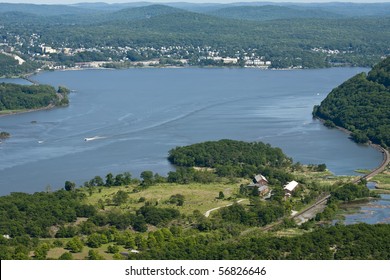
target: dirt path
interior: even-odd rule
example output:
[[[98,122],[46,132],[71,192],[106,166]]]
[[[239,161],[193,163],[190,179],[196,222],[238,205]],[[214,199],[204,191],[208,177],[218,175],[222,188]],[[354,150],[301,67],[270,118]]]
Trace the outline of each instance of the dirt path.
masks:
[[[217,207],[209,210],[205,212],[204,216],[206,217],[210,217],[209,216],[211,213],[212,212],[217,210],[221,208],[227,207],[233,205],[233,203],[223,206]],[[239,200],[235,203],[240,203],[245,200],[248,200],[246,199],[242,199],[240,200]]]

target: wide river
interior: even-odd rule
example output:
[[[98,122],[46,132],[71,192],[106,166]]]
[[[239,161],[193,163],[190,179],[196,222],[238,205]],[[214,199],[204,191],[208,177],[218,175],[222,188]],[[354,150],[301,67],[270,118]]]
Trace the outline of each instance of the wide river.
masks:
[[[12,137],[0,144],[0,196],[17,191],[29,192],[42,191],[50,185],[53,190],[63,187],[65,180],[75,181],[79,185],[97,175],[104,177],[108,172],[117,173],[129,171],[137,178],[143,170],[151,170],[163,175],[173,169],[166,159],[169,150],[175,147],[208,140],[229,139],[266,142],[279,147],[297,163],[325,163],[329,169],[337,175],[353,174],[357,168],[370,169],[376,167],[382,161],[382,155],[373,148],[355,144],[341,131],[326,128],[318,121],[312,119],[311,113],[313,106],[320,103],[332,89],[350,77],[368,69],[356,68],[337,68],[317,70],[267,71],[255,69],[211,69],[185,68],[181,69],[143,69],[64,71],[42,73],[31,78],[41,83],[66,86],[72,90],[69,107],[10,116],[0,117],[0,130],[10,132]],[[97,140],[89,141],[83,139],[96,136]]]

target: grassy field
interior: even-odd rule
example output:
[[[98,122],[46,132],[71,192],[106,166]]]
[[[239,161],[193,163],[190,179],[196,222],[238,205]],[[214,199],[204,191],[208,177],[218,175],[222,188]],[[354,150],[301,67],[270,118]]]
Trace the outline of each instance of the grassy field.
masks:
[[[336,183],[344,183],[352,181],[359,176],[336,176],[328,170],[321,172],[313,171],[309,169],[305,166],[303,166],[301,170],[292,172],[292,173],[297,179],[297,180],[305,182],[314,182],[319,185],[319,186],[324,188],[328,188],[335,184]]]
[[[199,210],[202,214],[211,209],[225,206],[239,200],[238,195],[240,184],[248,184],[250,180],[241,179],[234,182],[228,181],[227,179],[221,182],[206,184],[196,183],[184,184],[162,183],[147,187],[142,187],[136,184],[127,186],[111,187],[94,187],[90,193],[87,187],[80,189],[85,192],[87,196],[87,203],[95,205],[104,204],[104,209],[109,210],[113,208],[119,208],[125,211],[135,211],[144,205],[145,201],[161,207],[177,208],[183,214],[192,214],[194,210]],[[309,186],[314,183],[325,192],[330,190],[335,183],[349,182],[357,177],[351,176],[335,176],[328,171],[320,172],[313,171],[304,166],[302,169],[293,173],[297,180],[304,182],[304,185]],[[118,191],[125,191],[129,198],[126,203],[117,206],[112,203],[112,199]],[[170,197],[177,194],[184,195],[184,206],[178,206],[167,203]],[[219,192],[223,192],[225,199],[218,199]]]
[[[91,248],[85,245],[81,252],[77,253],[72,253],[74,259],[77,260],[83,260],[88,258],[88,254],[89,250],[93,250],[95,251],[106,260],[112,260],[114,255],[107,252],[108,248],[108,246],[112,245],[116,245],[113,243],[110,243],[106,244],[101,245],[101,247],[97,248]],[[58,259],[63,253],[68,252],[70,251],[63,248],[57,247],[56,248],[52,248],[48,251],[47,258],[50,259]],[[121,246],[117,246],[119,247],[119,252],[127,252],[129,251]]]
[[[136,210],[143,206],[146,200],[161,207],[177,208],[183,214],[192,214],[194,210],[198,210],[203,214],[208,210],[214,208],[228,205],[235,201],[241,183],[234,183],[224,182],[222,183],[215,183],[207,184],[193,183],[184,185],[165,183],[155,185],[145,188],[139,187],[135,185],[131,186],[109,187],[111,188],[102,187],[95,189],[91,196],[85,188],[84,190],[87,194],[87,202],[94,205],[98,205],[99,200],[104,202],[106,210],[119,206],[112,205],[111,201],[115,194],[120,190],[124,191],[130,196],[127,202],[118,207],[124,210]],[[171,196],[176,194],[180,194],[184,196],[184,206],[176,206],[167,202]],[[220,191],[224,193],[225,199],[217,199]]]

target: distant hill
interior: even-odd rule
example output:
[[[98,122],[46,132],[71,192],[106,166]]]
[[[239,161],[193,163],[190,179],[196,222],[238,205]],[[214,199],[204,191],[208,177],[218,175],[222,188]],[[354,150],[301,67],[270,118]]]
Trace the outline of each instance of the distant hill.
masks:
[[[347,1],[344,3],[331,2],[329,3],[321,3],[315,4],[317,3],[302,4],[298,6],[303,7],[310,9],[321,9],[325,11],[349,17],[357,17],[380,16],[390,16],[390,3],[347,3]]]
[[[340,18],[341,16],[335,13],[324,11],[320,9],[298,9],[291,7],[271,5],[266,5],[264,6],[245,6],[229,7],[209,12],[210,15],[226,18],[230,18],[239,19],[261,21],[281,19],[308,18]]]
[[[164,5],[148,5],[150,6],[145,6],[132,8],[128,8],[122,9],[109,15],[109,18],[116,21],[125,20],[136,20],[149,19],[157,16],[166,15],[183,12],[186,11],[179,9]]]
[[[321,105],[314,108],[313,115],[326,120],[326,124],[330,126],[335,125],[348,129],[352,132],[351,136],[355,141],[363,143],[369,141],[389,147],[390,144],[390,57],[388,57],[373,68],[367,75],[364,73],[359,74],[345,82],[341,85],[333,90],[321,103]]]
[[[225,4],[212,3],[167,2],[158,4],[193,12],[202,13],[224,17],[239,19],[256,20],[264,20],[284,18],[314,18],[350,17],[385,16],[390,16],[390,3],[364,3],[360,4],[356,3],[295,3],[251,2],[241,2]],[[7,12],[18,12],[29,13],[42,16],[77,15],[96,14],[108,14],[126,9],[156,6],[156,2],[141,2],[118,3],[108,4],[103,2],[87,3],[80,3],[68,5],[53,4],[49,5],[25,4],[0,3],[0,13]]]
[[[0,3],[0,13],[9,12],[19,12],[32,14],[42,16],[54,16],[70,14],[81,14],[92,13],[96,11],[83,8],[66,5],[47,5],[25,4],[18,4],[4,3]]]
[[[84,8],[85,9],[90,9],[103,11],[107,12],[118,11],[122,9],[140,7],[152,5],[155,3],[151,2],[130,2],[129,0],[129,3],[110,3],[110,4],[103,2],[84,2],[73,4],[69,6]]]
[[[389,54],[390,36],[390,16],[378,17],[349,17],[339,14],[326,10],[333,5],[262,5],[255,3],[251,6],[241,3],[221,5],[174,3],[159,5],[140,2],[127,4],[84,3],[75,5],[22,5],[0,4],[0,26],[7,30],[6,40],[11,44],[16,44],[16,38],[11,34],[18,34],[24,42],[31,42],[31,34],[39,34],[34,47],[23,44],[22,51],[27,54],[39,51],[37,46],[44,44],[57,48],[75,48],[97,49],[102,60],[121,59],[127,54],[111,53],[105,47],[117,48],[132,47],[130,48],[182,46],[189,49],[176,57],[188,59],[191,65],[196,65],[208,55],[200,49],[209,48],[220,51],[220,56],[232,57],[254,49],[257,56],[273,63],[271,67],[278,68],[300,67],[304,68],[325,67],[336,65],[363,66],[371,66],[383,56]],[[50,57],[58,62],[68,61],[67,57],[59,55]],[[157,54],[150,51],[144,58],[159,58]],[[194,51],[198,46],[200,51]]]

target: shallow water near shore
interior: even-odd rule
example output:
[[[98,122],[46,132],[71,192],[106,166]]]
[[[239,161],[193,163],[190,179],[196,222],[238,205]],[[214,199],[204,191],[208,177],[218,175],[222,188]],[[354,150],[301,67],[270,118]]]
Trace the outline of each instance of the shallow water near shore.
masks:
[[[360,223],[374,224],[381,223],[390,224],[390,215],[389,217],[390,209],[390,194],[381,194],[381,198],[373,199],[366,201],[344,205],[343,209],[349,213],[343,214],[344,219],[340,222],[347,225],[351,224]],[[337,222],[339,220],[335,220],[333,223]]]
[[[175,147],[208,140],[231,139],[250,141],[262,141],[281,148],[287,155],[304,164],[325,163],[329,169],[337,175],[352,175],[356,169],[371,169],[379,165],[382,159],[381,153],[371,147],[354,144],[343,132],[325,127],[310,116],[313,106],[320,103],[332,89],[347,79],[367,69],[357,68],[339,68],[315,70],[263,71],[256,69],[210,69],[186,68],[182,69],[147,69],[64,71],[42,73],[33,77],[36,81],[55,86],[64,85],[72,90],[69,107],[2,117],[0,121],[0,129],[11,133],[12,137],[0,144],[0,196],[15,191],[33,192],[45,190],[48,185],[53,189],[61,188],[66,180],[74,181],[79,185],[97,175],[104,177],[108,172],[117,173],[129,171],[137,178],[143,170],[151,170],[163,175],[173,169],[166,159],[169,150]]]

